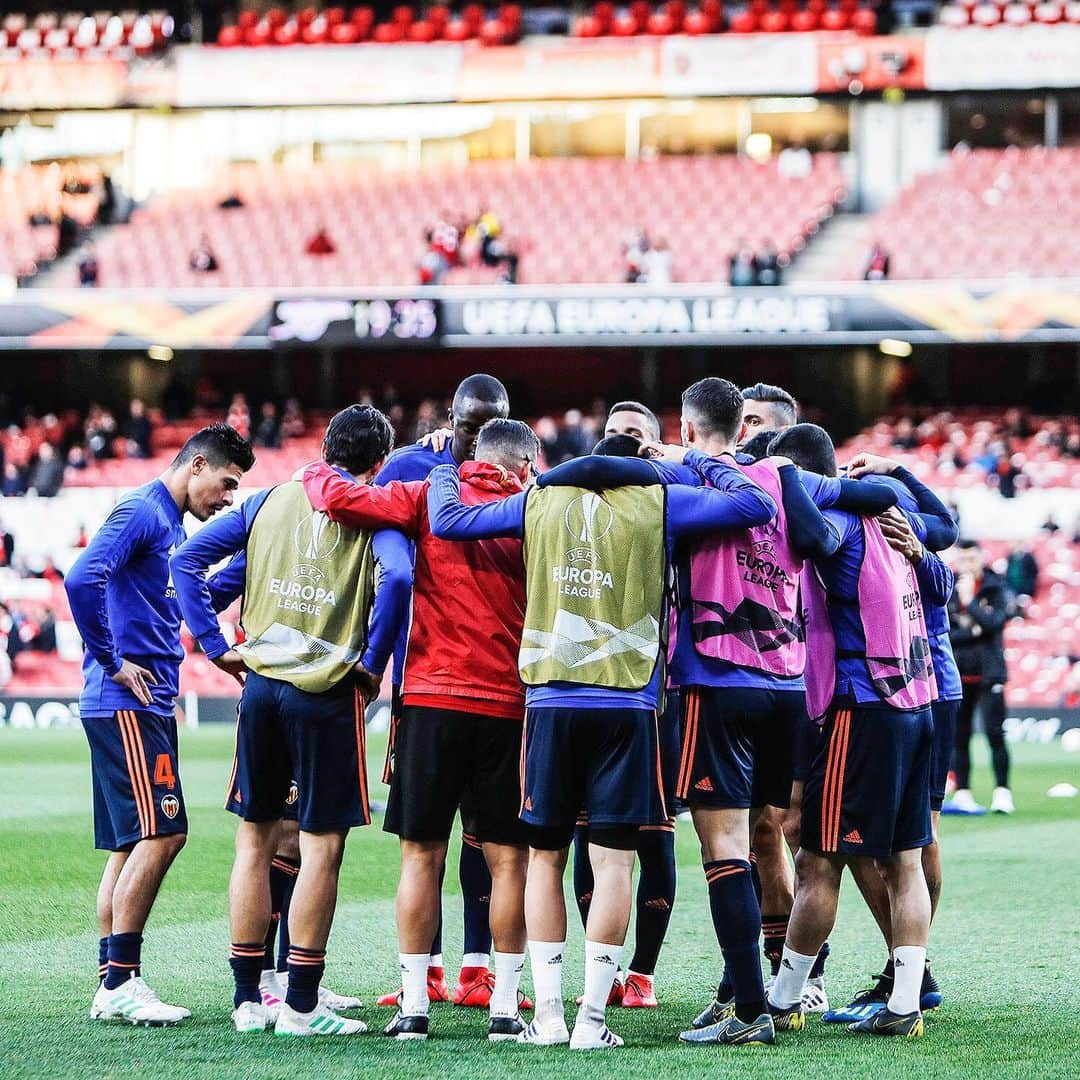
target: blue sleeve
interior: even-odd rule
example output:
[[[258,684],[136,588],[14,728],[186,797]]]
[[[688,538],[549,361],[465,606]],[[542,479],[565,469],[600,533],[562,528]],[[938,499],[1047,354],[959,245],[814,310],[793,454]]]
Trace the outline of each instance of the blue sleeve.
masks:
[[[116,571],[138,552],[145,539],[147,527],[153,521],[153,512],[147,505],[132,498],[116,506],[72,567],[64,581],[73,618],[88,651],[109,677],[120,670],[122,660],[117,651],[108,618],[107,584]]]
[[[755,519],[731,527],[744,528],[767,522],[775,515],[777,508],[771,497],[753,482],[736,464],[734,458],[722,456],[716,459],[696,450],[689,450],[686,455],[685,466],[694,472],[714,489],[731,497],[738,513]]]
[[[916,575],[923,604],[942,607],[948,603],[953,591],[955,577],[952,571],[938,555],[929,551],[925,551],[923,557],[916,566]]]
[[[661,482],[658,472],[647,459],[641,458],[595,455],[587,455],[566,462],[539,476],[537,480],[537,487],[566,486],[579,487],[597,491],[626,486],[651,486]]]
[[[831,500],[826,503],[815,500],[816,505],[822,509],[834,508],[861,516],[875,516],[897,504],[897,493],[885,485],[844,478],[822,478],[829,486],[828,490]]]
[[[399,460],[390,456],[372,481],[374,485],[383,486],[392,481],[401,479],[399,465]]]
[[[791,464],[779,467],[779,476],[789,539],[795,551],[805,558],[830,556],[837,550],[839,543],[838,537],[828,525],[807,489],[802,474]]]
[[[904,484],[913,495],[928,527],[924,543],[932,551],[941,551],[955,544],[958,538],[959,530],[948,509],[930,488],[924,484],[912,473],[901,465],[893,470],[892,475]]]
[[[523,538],[525,501],[528,492],[521,492],[502,500],[475,506],[464,506],[460,501],[459,478],[458,470],[453,465],[443,465],[433,470],[429,477],[428,512],[432,534],[438,538],[448,540],[474,540],[497,537]]]
[[[672,485],[667,490],[667,530],[670,539],[727,529],[743,529],[767,523],[775,515],[775,504],[771,498],[750,482],[746,481],[749,490],[734,489],[722,491],[711,488],[690,488],[680,485]]]
[[[677,484],[693,487],[703,486],[704,482],[700,474],[692,468],[685,464],[679,464],[658,460],[650,460],[649,464],[653,467],[659,476],[662,483],[666,485]]]
[[[245,501],[241,507],[212,520],[176,550],[170,560],[170,569],[183,617],[189,629],[209,659],[213,660],[227,652],[229,647],[220,629],[207,579],[209,568],[245,549],[253,518],[268,493],[261,493]]]
[[[218,613],[224,610],[243,593],[246,579],[246,551],[240,551],[222,568],[208,578],[207,586],[210,593],[213,610]]]
[[[369,626],[368,644],[360,661],[366,669],[376,675],[382,675],[392,654],[399,630],[407,618],[412,589],[413,571],[411,544],[405,535],[395,529],[377,531],[372,538],[372,549],[376,564],[376,586]]]

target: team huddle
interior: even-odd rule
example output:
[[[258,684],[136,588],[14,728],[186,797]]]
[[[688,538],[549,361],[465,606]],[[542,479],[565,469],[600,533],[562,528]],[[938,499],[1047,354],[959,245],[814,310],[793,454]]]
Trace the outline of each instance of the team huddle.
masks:
[[[448,431],[394,452],[391,422],[373,406],[346,407],[327,426],[322,459],[185,537],[184,512],[205,521],[227,506],[254,458],[249,444],[225,424],[198,431],[161,477],[121,499],[66,579],[73,613],[86,645],[81,715],[91,748],[96,846],[110,853],[98,895],[100,979],[90,1017],[169,1026],[191,1015],[161,1000],[141,975],[142,932],[162,879],[187,837],[175,714],[183,619],[207,657],[242,683],[226,809],[239,817],[229,896],[235,1030],[288,1036],[359,1035],[367,1026],[345,1012],[361,1004],[321,985],[348,831],[370,823],[364,715],[392,661],[393,698],[384,829],[400,837],[401,870],[396,903],[400,985],[378,1001],[396,1009],[383,1034],[402,1041],[429,1037],[431,1001],[487,1008],[489,1040],[590,1050],[621,1047],[607,1008],[656,1006],[655,972],[675,900],[675,816],[687,809],[697,833],[723,972],[714,997],[679,1037],[684,1043],[753,1045],[804,1029],[808,1012],[871,1035],[916,1037],[943,997],[927,962],[927,942],[942,883],[936,835],[961,693],[946,614],[954,577],[937,553],[957,541],[948,508],[904,467],[860,454],[840,477],[830,435],[798,420],[795,401],[782,388],[703,378],[682,394],[681,446],[663,444],[658,417],[637,401],[616,404],[594,452],[537,475],[538,437],[512,418],[507,390],[493,376],[472,375],[456,389]],[[843,869],[850,869],[883,935],[889,960],[871,988],[830,1010],[824,976]],[[451,992],[442,961],[441,889],[453,822],[460,813],[465,936],[460,978]],[[561,984],[568,925],[563,883],[572,848],[574,892],[585,929],[584,993],[568,1026]],[[241,636],[230,645],[217,614],[242,596]],[[636,904],[635,942],[624,965],[627,929]],[[535,1006],[520,988],[528,958]]]

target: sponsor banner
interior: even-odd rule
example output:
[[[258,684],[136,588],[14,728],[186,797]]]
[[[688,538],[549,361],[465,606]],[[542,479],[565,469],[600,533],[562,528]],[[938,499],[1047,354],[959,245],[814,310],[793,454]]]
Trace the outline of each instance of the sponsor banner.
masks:
[[[0,109],[15,110],[27,109],[102,108],[115,107],[125,102],[128,73],[127,60],[105,57],[80,58],[73,55],[67,58],[52,57],[0,58]]]
[[[663,95],[674,96],[750,94],[814,94],[818,83],[818,53],[815,34],[734,34],[693,37],[685,36],[664,37],[660,42],[660,79]]]
[[[139,348],[162,344],[174,348],[266,348],[271,312],[271,298],[243,293],[232,294],[211,290],[194,298],[189,294],[148,294],[100,289],[57,292],[33,291],[26,302],[0,302],[0,348],[90,349]]]
[[[815,35],[817,50],[817,91],[823,93],[875,91],[897,86],[906,90],[919,90],[925,87],[924,38],[915,36],[864,37],[853,34],[836,34],[820,33]]]
[[[461,101],[525,100],[549,98],[638,97],[662,94],[660,71],[660,48],[654,39],[646,38],[589,40],[585,39],[535,39],[518,47],[493,49],[470,47],[463,55],[456,97]]]
[[[458,43],[400,45],[308,46],[289,48],[240,48],[192,47],[175,50],[176,102],[177,107],[281,105],[372,104],[455,101],[463,49]]]
[[[1031,25],[1021,27],[970,28],[957,31],[939,27],[931,28],[925,36],[925,84],[929,90],[1004,89],[1012,88],[1075,87],[1080,85],[1080,25]]]

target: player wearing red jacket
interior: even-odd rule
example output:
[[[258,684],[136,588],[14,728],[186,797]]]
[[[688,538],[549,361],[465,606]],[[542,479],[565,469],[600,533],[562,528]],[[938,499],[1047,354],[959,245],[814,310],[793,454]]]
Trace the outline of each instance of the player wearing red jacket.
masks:
[[[307,469],[303,481],[311,504],[345,526],[376,528],[391,521],[416,542],[413,609],[403,686],[403,713],[392,730],[389,756],[393,762],[385,829],[401,837],[402,867],[396,905],[403,993],[400,1008],[385,1033],[396,1038],[425,1038],[428,1032],[427,968],[430,943],[439,919],[439,884],[454,816],[460,806],[464,827],[479,838],[492,873],[491,928],[495,946],[495,982],[490,1005],[489,1039],[512,1039],[525,1027],[518,1014],[518,991],[525,950],[524,899],[528,828],[518,818],[520,799],[519,761],[524,695],[516,670],[525,609],[524,570],[520,540],[491,540],[476,544],[437,540],[431,533],[427,513],[427,482],[390,483],[382,487],[360,487],[322,464]],[[486,425],[473,461],[460,465],[462,501],[474,505],[500,500],[524,489],[540,447],[531,429],[517,421],[495,420]]]

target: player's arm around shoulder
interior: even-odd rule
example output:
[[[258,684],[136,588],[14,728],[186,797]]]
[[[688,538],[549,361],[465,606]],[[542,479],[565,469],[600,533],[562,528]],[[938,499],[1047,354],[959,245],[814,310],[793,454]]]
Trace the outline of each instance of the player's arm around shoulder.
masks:
[[[443,465],[435,468],[428,477],[427,509],[431,533],[440,540],[474,540],[501,537],[522,538],[524,530],[524,515],[525,501],[529,494],[527,490],[493,502],[465,507],[460,498],[460,477],[457,468],[451,465]]]

